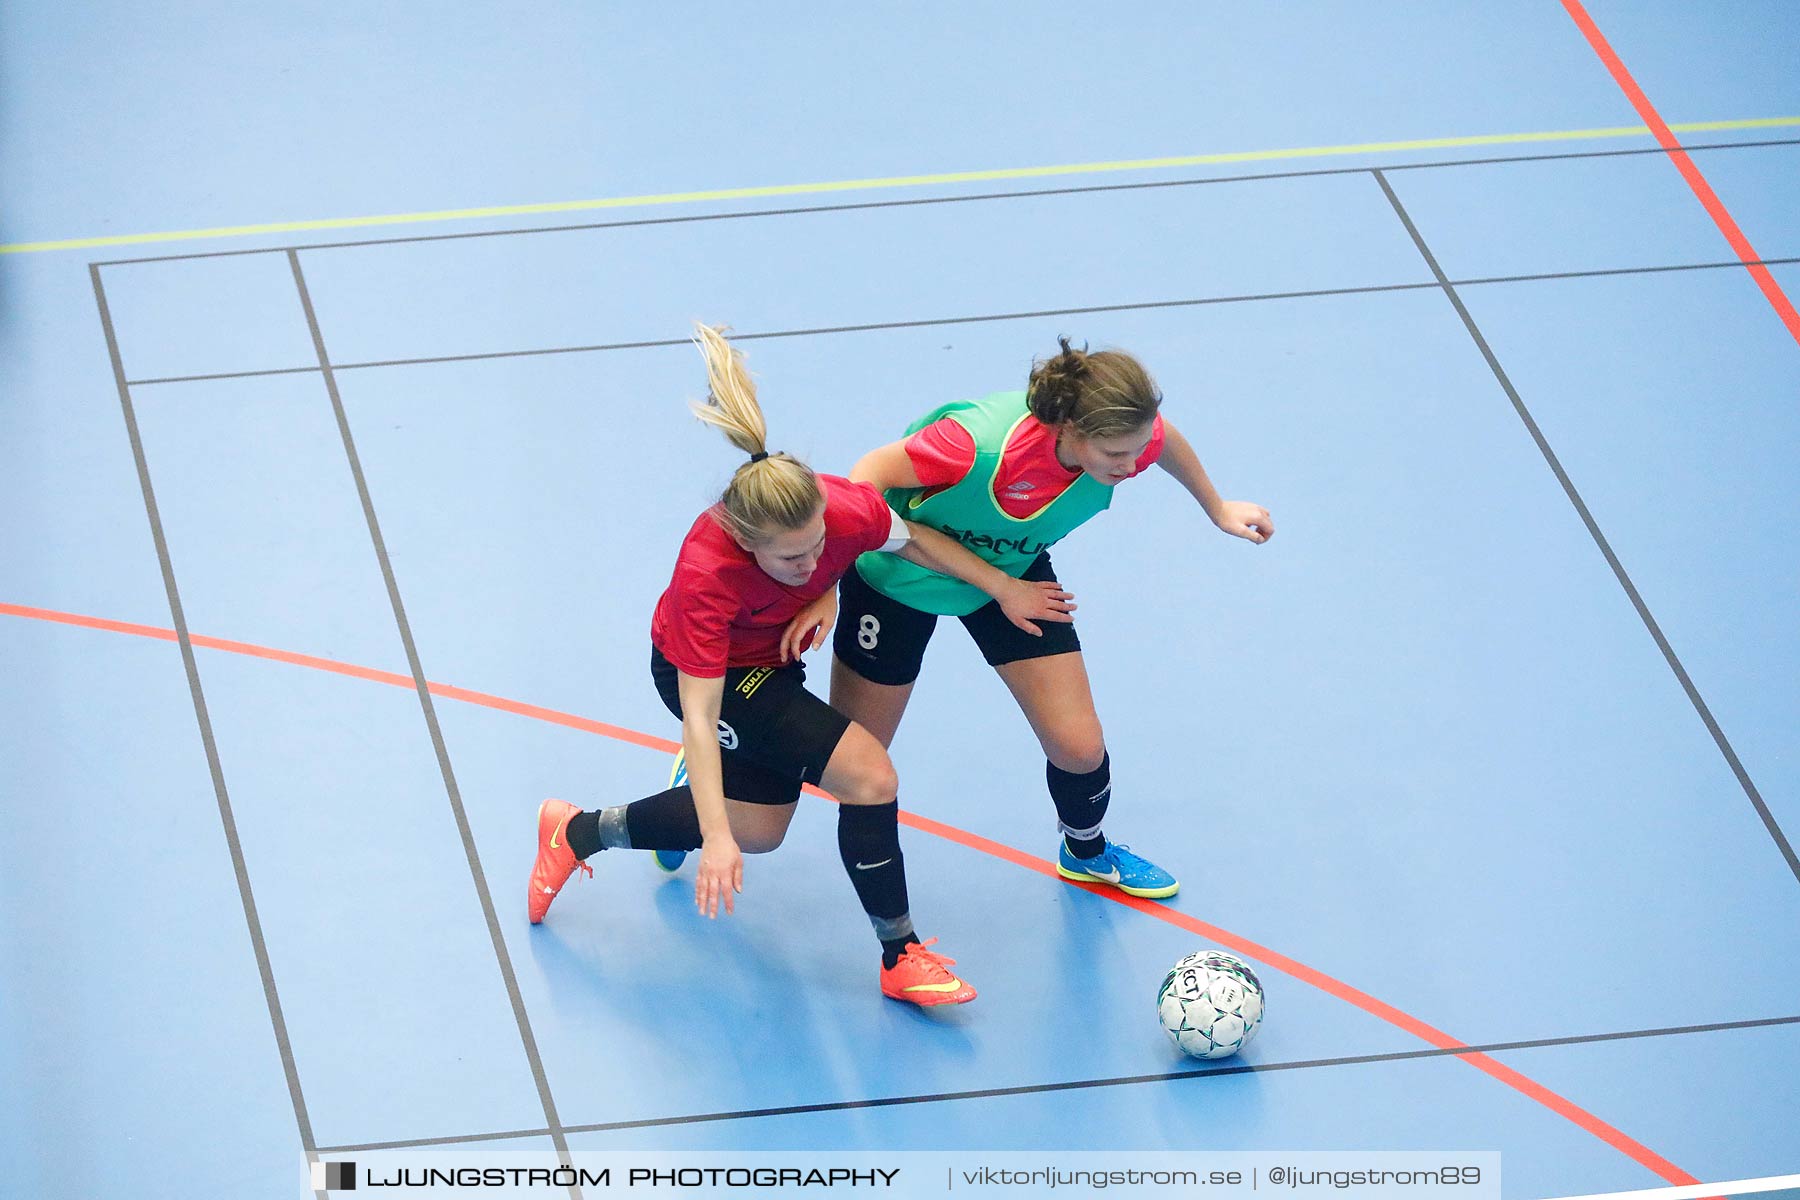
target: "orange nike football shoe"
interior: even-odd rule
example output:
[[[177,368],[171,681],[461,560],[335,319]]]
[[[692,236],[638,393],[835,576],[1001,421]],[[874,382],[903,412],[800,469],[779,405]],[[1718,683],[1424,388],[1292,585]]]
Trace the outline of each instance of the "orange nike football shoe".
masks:
[[[530,877],[528,909],[530,922],[536,924],[542,921],[552,901],[578,867],[592,877],[592,867],[576,858],[567,845],[566,829],[569,820],[582,811],[578,806],[556,799],[546,799],[540,806],[538,817],[538,854]]]
[[[976,998],[976,990],[947,969],[955,961],[929,949],[938,940],[934,937],[920,943],[915,941],[908,944],[892,968],[883,966],[880,976],[882,993],[890,998],[923,1006],[966,1003]]]

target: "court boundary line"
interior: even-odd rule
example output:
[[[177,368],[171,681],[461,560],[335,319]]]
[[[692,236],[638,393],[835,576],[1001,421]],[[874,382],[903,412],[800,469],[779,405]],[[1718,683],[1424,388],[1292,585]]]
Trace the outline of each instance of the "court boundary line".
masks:
[[[1196,1079],[1455,1057],[1468,1053],[1491,1053],[1769,1027],[1800,1024],[1800,1015],[1785,1017],[1482,1044],[1462,1050],[1439,1048],[1269,1063],[1235,1063],[1219,1067],[1197,1067],[1167,1072],[990,1088],[682,1115],[568,1126],[569,1133],[576,1134],[912,1105],[1019,1096]],[[322,1154],[419,1148],[489,1140],[505,1140],[544,1136],[545,1130],[517,1130],[489,1133],[320,1147]]]
[[[180,652],[225,839],[274,1038],[308,1169],[319,1161],[316,1142],[250,878],[199,673],[193,643],[177,583],[117,337],[99,268],[88,269],[142,495],[174,628],[171,632]],[[323,1191],[313,1190],[316,1200],[326,1200]]]
[[[1656,139],[1728,244],[1742,261],[1763,296],[1796,343],[1800,343],[1800,314],[1772,274],[1760,264],[1760,258],[1730,213],[1637,82],[1579,0],[1562,0],[1563,6],[1626,98]]]
[[[1070,316],[1387,293],[1438,290],[1442,285],[1434,280],[1417,282],[1204,297],[867,323],[851,325],[732,333],[735,342],[953,326]],[[691,345],[691,336],[627,342],[467,353],[332,364],[336,372],[577,354],[604,353]],[[1457,287],[1504,285],[1696,271],[1740,269],[1743,263],[1727,261],[1493,276],[1451,281]],[[318,373],[317,365],[128,380],[129,387],[145,387]],[[1800,256],[1765,260],[1766,266],[1800,265]]]
[[[1228,163],[1397,153],[1478,146],[1656,136],[1656,128],[1646,125],[1427,138],[1067,164],[1005,168],[647,194],[573,201],[559,201],[236,225],[0,244],[0,254],[35,253],[116,245],[210,239],[307,230],[409,224],[615,208],[646,207],[776,196],[879,190],[1085,174],[1104,174]],[[1800,116],[1779,116],[1677,124],[1682,132],[1721,131],[1800,125]]]
[[[1557,1114],[1673,1184],[1697,1183],[1695,1178],[1607,1122],[1483,1052],[1357,988],[1258,943],[1158,903],[1124,894],[1104,885],[1085,885],[1063,880],[1052,863],[986,837],[904,810],[899,817],[903,824],[1042,875],[1054,883],[1090,893],[1102,901],[1118,904],[1221,944],[1437,1047]],[[433,694],[608,737],[617,727],[467,688],[427,683]],[[251,647],[252,656],[406,688],[417,686],[410,676],[269,647]],[[173,631],[85,615],[0,603],[0,613],[91,629],[171,640]],[[672,754],[679,744],[635,731],[626,731],[628,743]],[[242,654],[244,644],[197,635],[191,644]],[[806,792],[830,800],[829,795],[808,784]]]
[[[1800,859],[1724,733],[1568,474],[1453,285],[1447,277],[1394,190],[1381,172],[1375,171],[1376,180],[1468,332],[1494,376],[1645,626],[1788,866],[1796,882],[1800,882]]]
[[[1258,173],[980,193],[734,211],[517,228],[308,243],[98,260],[99,266],[122,266],[277,253],[290,249],[301,250],[346,249],[431,242],[575,232],[705,222],[1074,195],[1363,174],[1371,170],[1418,171],[1464,167],[1670,154],[1669,149],[1659,145],[1639,148],[1502,156]],[[1799,146],[1800,137],[1681,145],[1685,153]],[[1785,119],[1800,125],[1800,117]]]
[[[537,1042],[495,908],[416,645],[347,416],[297,252],[289,250],[287,257],[354,483],[440,772],[514,1016],[517,1032],[531,1070],[552,1141],[564,1166],[571,1165],[567,1142]],[[578,1183],[567,1188],[572,1200],[581,1200],[583,1194]]]

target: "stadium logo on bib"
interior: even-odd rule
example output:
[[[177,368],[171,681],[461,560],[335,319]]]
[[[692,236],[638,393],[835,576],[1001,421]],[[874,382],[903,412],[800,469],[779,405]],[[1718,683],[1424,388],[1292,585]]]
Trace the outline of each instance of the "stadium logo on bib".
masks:
[[[955,539],[972,549],[985,549],[1000,553],[1014,552],[1033,557],[1045,551],[1055,544],[1054,540],[1048,541],[1034,541],[1026,537],[1012,538],[995,538],[990,535],[957,529],[948,525],[943,525],[938,527],[945,535]]]

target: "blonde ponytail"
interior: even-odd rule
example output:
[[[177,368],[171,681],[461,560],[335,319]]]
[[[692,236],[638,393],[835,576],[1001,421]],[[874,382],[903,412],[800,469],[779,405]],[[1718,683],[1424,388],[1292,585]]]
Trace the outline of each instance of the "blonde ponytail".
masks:
[[[732,444],[752,458],[736,470],[720,501],[720,515],[727,528],[745,543],[757,544],[780,532],[804,528],[823,505],[824,496],[816,474],[805,463],[783,452],[768,453],[766,422],[741,355],[723,336],[723,329],[696,323],[695,341],[705,362],[709,386],[707,400],[690,405],[698,419],[719,429]]]
[[[731,443],[751,456],[766,450],[766,423],[741,355],[723,336],[723,327],[716,328],[696,323],[694,340],[705,362],[708,380],[707,400],[689,405],[699,419],[721,430]]]

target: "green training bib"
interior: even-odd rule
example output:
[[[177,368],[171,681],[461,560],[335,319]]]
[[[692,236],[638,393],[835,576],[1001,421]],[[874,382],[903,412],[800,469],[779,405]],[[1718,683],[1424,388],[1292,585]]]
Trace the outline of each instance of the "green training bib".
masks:
[[[907,437],[947,416],[972,435],[976,453],[973,466],[960,482],[928,496],[924,488],[890,489],[884,495],[891,508],[906,520],[935,528],[1016,579],[1044,551],[1109,505],[1114,490],[1083,473],[1062,493],[1031,518],[1015,518],[1001,509],[993,491],[1005,446],[1023,421],[1034,420],[1026,405],[1026,392],[1016,391],[945,404],[909,426]],[[989,602],[989,596],[970,585],[919,566],[891,553],[876,551],[859,556],[855,567],[876,590],[915,609],[942,615],[967,615]]]

